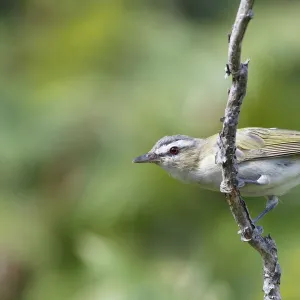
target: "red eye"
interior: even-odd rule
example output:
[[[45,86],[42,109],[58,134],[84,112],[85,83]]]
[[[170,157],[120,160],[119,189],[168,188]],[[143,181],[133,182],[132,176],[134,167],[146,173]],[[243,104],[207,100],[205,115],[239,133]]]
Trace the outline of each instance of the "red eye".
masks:
[[[179,153],[179,148],[177,147],[171,147],[169,151],[170,154],[175,155]]]

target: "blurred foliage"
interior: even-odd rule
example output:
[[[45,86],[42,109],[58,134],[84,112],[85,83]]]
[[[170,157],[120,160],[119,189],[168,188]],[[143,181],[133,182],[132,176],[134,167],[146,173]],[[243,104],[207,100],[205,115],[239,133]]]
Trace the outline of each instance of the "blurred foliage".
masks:
[[[179,133],[202,137],[213,134],[221,128],[220,118],[223,114],[230,80],[225,81],[223,71],[227,55],[227,35],[235,15],[238,1],[167,0],[163,1],[127,1],[15,0],[0,2],[1,10],[0,34],[2,42],[0,48],[0,134],[1,138],[0,157],[0,225],[1,258],[12,263],[8,272],[16,282],[24,279],[21,297],[18,293],[14,298],[27,300],[136,299],[191,299],[211,300],[216,299],[261,299],[261,263],[258,255],[249,247],[238,240],[237,229],[222,195],[201,190],[197,186],[185,185],[174,180],[157,167],[132,164],[130,159],[148,150],[157,139],[164,135]],[[251,23],[244,43],[243,58],[251,57],[248,93],[241,114],[240,126],[261,126],[300,129],[299,115],[300,103],[298,98],[300,79],[299,3],[295,1],[260,1],[255,8],[255,19]],[[299,275],[298,262],[300,251],[298,208],[299,191],[295,190],[282,198],[280,206],[263,220],[262,225],[278,242],[280,261],[283,269],[282,290],[284,300],[300,299],[300,288],[296,281]],[[266,205],[263,199],[247,199],[252,215],[256,215]]]

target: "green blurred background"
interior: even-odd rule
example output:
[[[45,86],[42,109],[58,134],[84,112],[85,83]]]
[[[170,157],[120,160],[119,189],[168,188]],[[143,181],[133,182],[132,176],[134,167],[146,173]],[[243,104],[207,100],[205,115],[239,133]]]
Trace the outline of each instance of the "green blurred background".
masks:
[[[196,186],[183,184],[174,180],[159,168],[152,165],[132,165],[131,159],[149,150],[159,137],[178,133],[201,137],[220,131],[230,79],[224,80],[224,69],[227,58],[227,34],[232,26],[239,1],[226,0],[97,0],[0,0],[0,142],[0,300],[47,300],[184,300],[209,300],[262,299],[262,267],[259,255],[239,239],[237,227],[221,194],[201,190]],[[256,2],[254,19],[250,24],[243,48],[243,60],[251,57],[248,93],[241,112],[240,127],[251,126],[279,127],[300,130],[299,110],[300,58],[300,2],[291,0],[271,1]],[[271,234],[278,244],[280,262],[283,270],[282,293],[285,300],[300,299],[299,270],[300,259],[299,214],[299,193],[297,189],[282,198],[279,207],[261,222],[266,232]],[[265,200],[246,199],[253,217],[264,208]]]

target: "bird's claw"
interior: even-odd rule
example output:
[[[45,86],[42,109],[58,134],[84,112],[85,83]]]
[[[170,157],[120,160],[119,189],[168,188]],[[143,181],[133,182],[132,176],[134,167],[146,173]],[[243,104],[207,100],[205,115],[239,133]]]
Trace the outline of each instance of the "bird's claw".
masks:
[[[252,238],[253,233],[259,235],[262,235],[263,231],[263,227],[261,226],[256,226],[253,224],[255,227],[254,229],[255,233],[254,232],[251,234],[249,235],[250,232],[248,230],[249,228],[247,227],[243,230],[240,229],[237,233],[241,235],[241,241],[245,242],[249,242]]]
[[[255,229],[259,235],[262,235],[263,231],[263,227],[258,225],[254,227],[256,228]]]

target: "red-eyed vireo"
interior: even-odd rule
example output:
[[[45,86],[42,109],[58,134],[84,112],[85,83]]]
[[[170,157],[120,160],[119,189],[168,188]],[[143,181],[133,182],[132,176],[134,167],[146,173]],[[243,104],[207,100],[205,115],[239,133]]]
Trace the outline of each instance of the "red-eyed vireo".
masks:
[[[269,129],[263,128],[245,128],[237,130],[236,143],[237,148],[236,153],[238,164],[238,177],[241,194],[245,196],[254,197],[263,196],[267,197],[267,203],[266,208],[254,221],[255,223],[278,204],[278,196],[282,195],[300,183],[300,131],[285,130],[273,128]],[[149,152],[134,159],[133,163],[154,163],[160,166],[177,179],[187,182],[194,183],[198,183],[201,187],[211,190],[220,191],[220,186],[222,179],[221,165],[215,163],[215,159],[217,148],[217,139],[218,135],[214,135],[205,139],[195,138],[183,135],[175,135],[173,136],[165,136],[158,141]]]

